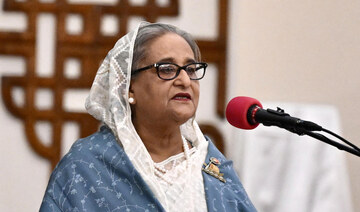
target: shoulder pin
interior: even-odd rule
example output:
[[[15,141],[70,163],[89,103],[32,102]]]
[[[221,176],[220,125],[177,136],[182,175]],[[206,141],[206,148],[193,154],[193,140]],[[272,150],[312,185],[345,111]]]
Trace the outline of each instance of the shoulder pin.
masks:
[[[226,181],[223,176],[224,174],[220,172],[218,165],[220,165],[221,164],[219,160],[217,158],[211,157],[209,160],[211,161],[208,164],[204,163],[204,167],[202,169],[204,172],[220,180],[220,181],[225,183]]]

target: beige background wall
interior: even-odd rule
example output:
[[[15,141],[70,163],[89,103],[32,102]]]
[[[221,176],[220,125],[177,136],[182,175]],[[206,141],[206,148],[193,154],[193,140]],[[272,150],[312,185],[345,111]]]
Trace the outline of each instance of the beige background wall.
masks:
[[[232,44],[236,46],[231,60],[236,60],[238,76],[238,89],[239,95],[251,96],[266,101],[284,101],[329,104],[336,106],[340,112],[343,136],[360,147],[360,116],[358,112],[360,105],[360,1],[325,0],[309,1],[288,0],[290,1],[270,0],[263,1],[257,0],[240,1],[232,1],[234,8],[234,15],[231,34],[237,42]],[[347,162],[350,174],[352,197],[355,212],[360,210],[360,158],[347,153]]]

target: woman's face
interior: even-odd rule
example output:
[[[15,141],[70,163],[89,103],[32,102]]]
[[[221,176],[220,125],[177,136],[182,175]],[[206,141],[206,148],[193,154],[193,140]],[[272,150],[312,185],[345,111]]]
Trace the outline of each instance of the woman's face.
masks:
[[[185,71],[181,70],[179,76],[172,80],[163,80],[158,77],[155,68],[140,72],[131,82],[129,96],[134,98],[133,111],[135,114],[135,121],[146,121],[151,124],[159,123],[168,124],[173,120],[178,124],[184,123],[195,114],[197,108],[199,96],[199,82],[196,80],[191,80]],[[195,61],[194,54],[188,43],[180,36],[174,33],[167,33],[150,41],[147,47],[147,54],[145,60],[140,62],[140,68],[146,66],[156,63],[163,62],[171,62],[183,66]]]

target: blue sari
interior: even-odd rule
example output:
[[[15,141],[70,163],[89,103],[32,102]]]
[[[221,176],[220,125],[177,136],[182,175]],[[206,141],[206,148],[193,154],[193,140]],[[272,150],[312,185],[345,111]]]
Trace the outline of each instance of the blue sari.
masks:
[[[40,209],[41,212],[54,211],[141,211],[147,212],[154,211],[165,211],[153,193],[141,177],[130,161],[123,149],[118,143],[110,129],[104,126],[100,130],[100,131],[86,138],[76,141],[68,153],[64,156],[55,169],[52,174]],[[226,182],[222,182],[217,178],[204,172],[203,175],[208,211],[257,211],[249,199],[232,166],[232,162],[227,160],[216,148],[209,140],[208,154],[205,161],[209,162],[211,158],[217,158],[221,164],[218,167]]]

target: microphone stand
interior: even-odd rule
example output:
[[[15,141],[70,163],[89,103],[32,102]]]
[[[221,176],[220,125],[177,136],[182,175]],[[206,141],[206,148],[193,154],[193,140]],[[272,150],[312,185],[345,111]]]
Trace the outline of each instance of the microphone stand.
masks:
[[[280,128],[283,128],[291,132],[300,135],[298,136],[307,135],[323,142],[333,146],[339,149],[360,157],[360,149],[355,145],[338,135],[330,131],[319,126],[322,129],[312,130],[305,129],[302,127],[297,126],[287,127],[283,126]],[[350,146],[347,146],[338,142],[334,141],[319,133],[312,132],[314,131],[318,131],[320,130],[326,132],[348,144]]]
[[[357,150],[349,147],[340,143],[334,141],[319,133],[315,133],[310,131],[304,131],[304,135],[305,134],[309,136],[324,142],[330,145],[334,146],[340,150],[342,150],[357,156],[360,157],[360,151]]]
[[[270,121],[264,121],[261,123],[265,126],[276,126],[287,130],[300,136],[307,135],[314,138],[333,146],[339,149],[360,157],[360,148],[338,135],[326,129],[321,127],[321,126],[309,121],[305,121],[297,118],[293,118],[289,119],[291,121],[284,122],[284,117],[291,117],[284,110],[278,107],[277,110],[267,109],[267,112],[282,118],[282,122],[277,119]],[[332,140],[321,134],[312,131],[322,131],[327,133],[339,139],[350,146],[348,146]]]

